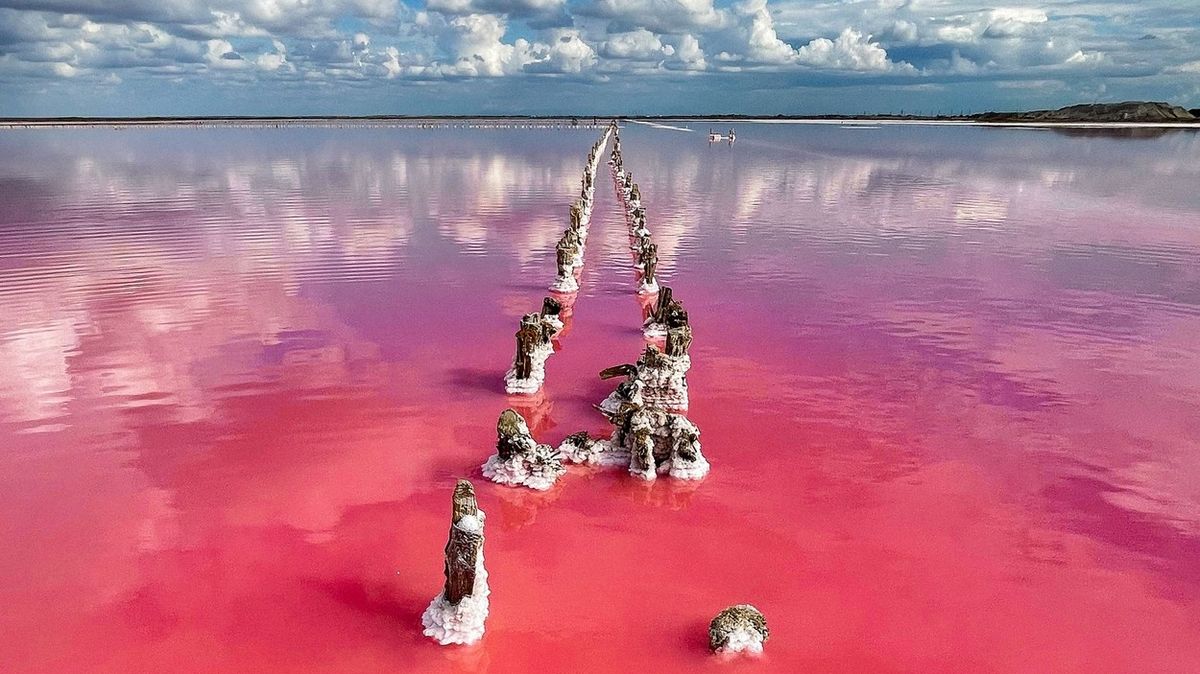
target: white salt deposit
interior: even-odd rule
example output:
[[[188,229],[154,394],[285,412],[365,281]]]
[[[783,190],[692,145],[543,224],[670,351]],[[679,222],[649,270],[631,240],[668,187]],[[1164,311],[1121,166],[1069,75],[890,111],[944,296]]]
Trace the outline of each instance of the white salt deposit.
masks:
[[[531,366],[530,375],[524,379],[516,376],[515,370],[510,368],[505,376],[506,392],[510,394],[532,394],[541,389],[545,378],[545,362],[553,352],[553,346],[548,343],[537,345],[531,354]]]
[[[717,649],[717,653],[726,653],[733,654],[746,652],[745,653],[757,655],[763,653],[763,638],[761,633],[756,629],[744,627],[739,627],[729,632],[725,645]]]
[[[472,593],[464,598],[456,605],[450,604],[446,599],[444,591],[435,598],[422,615],[423,633],[443,645],[456,644],[469,644],[477,642],[484,635],[484,624],[489,612],[489,598],[490,590],[487,584],[488,575],[484,565],[482,545],[476,559],[476,573]],[[477,516],[465,516],[454,525],[462,530],[483,535],[484,512],[479,510]]]

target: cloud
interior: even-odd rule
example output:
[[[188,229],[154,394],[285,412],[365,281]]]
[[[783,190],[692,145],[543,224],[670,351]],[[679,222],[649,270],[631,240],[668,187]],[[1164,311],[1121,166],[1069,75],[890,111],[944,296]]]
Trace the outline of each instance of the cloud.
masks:
[[[641,61],[660,61],[672,55],[675,50],[671,45],[663,43],[660,37],[654,33],[645,29],[639,29],[629,32],[610,34],[601,47],[601,52],[604,57],[614,59],[625,59]]]
[[[674,51],[675,60],[667,64],[667,68],[675,68],[688,71],[702,71],[707,69],[707,61],[704,53],[696,37],[690,34],[683,34],[679,39]]]
[[[1184,63],[1169,67],[1166,72],[1173,74],[1200,74],[1200,60]]]
[[[445,45],[453,60],[444,73],[465,76],[497,76],[520,72],[530,59],[528,41],[522,39],[513,44],[504,43],[502,39],[506,31],[505,20],[498,15],[484,14],[472,14],[456,17],[449,22],[450,30],[445,35]]]
[[[597,62],[597,55],[594,49],[584,41],[578,31],[570,29],[561,29],[555,31],[548,49],[539,48],[539,56],[524,66],[527,72],[570,74],[580,74],[593,68]]]
[[[1200,61],[1200,8],[1167,0],[1008,0],[998,7],[970,0],[738,0],[465,0],[426,0],[426,4],[379,0],[0,0],[0,110],[36,109],[32,93],[50,84],[64,102],[74,95],[82,107],[99,85],[166,101],[176,100],[169,86],[246,87],[237,101],[274,100],[286,93],[306,102],[306,90],[330,106],[351,105],[375,83],[394,87],[419,82],[426,92],[452,90],[465,100],[486,101],[491,111],[519,111],[535,103],[529,96],[555,100],[564,81],[603,83],[617,106],[636,90],[638,103],[677,102],[673,86],[710,87],[693,105],[700,108],[713,92],[741,91],[746,105],[775,101],[787,106],[789,88],[848,87],[867,81],[910,92],[914,83],[944,86],[945,97],[991,95],[1014,107],[1006,92],[1041,91],[1065,98],[1081,92],[1135,98],[1173,98],[1195,107],[1198,87],[1181,82],[1197,72]],[[529,82],[523,98],[485,83],[504,78]],[[394,101],[449,100],[422,97],[412,89]],[[1058,83],[1021,90],[1021,81]],[[605,107],[609,98],[590,103]]]
[[[777,32],[774,19],[765,0],[746,0],[735,7],[740,18],[738,32],[743,45],[740,49],[724,50],[718,56],[721,61],[738,64],[738,69],[747,66],[803,66],[815,69],[866,72],[916,72],[910,64],[893,62],[880,44],[871,40],[871,36],[849,27],[843,28],[836,38],[818,37],[797,48],[780,38]]]
[[[895,63],[889,60],[887,53],[878,43],[871,42],[871,36],[865,35],[851,28],[845,28],[836,39],[818,38],[797,50],[796,61],[817,68],[840,70],[885,72],[897,70],[911,72],[916,70],[908,63]]]
[[[1034,8],[997,8],[988,12],[980,35],[990,38],[1008,38],[1015,37],[1028,33],[1036,26],[1048,22],[1048,16],[1044,11]]]
[[[749,18],[748,24],[745,28],[746,36],[746,47],[744,53],[746,59],[755,62],[769,64],[782,64],[796,61],[797,51],[778,37],[774,25],[774,21],[767,8],[766,0],[746,0],[738,9],[739,13]]]
[[[556,14],[564,8],[565,4],[564,0],[427,0],[426,10],[456,15],[485,14],[503,14],[523,17],[530,16]]]
[[[276,71],[282,68],[294,69],[291,64],[287,62],[287,51],[285,46],[280,40],[272,40],[273,51],[260,54],[254,60],[255,64],[261,69],[265,71]],[[356,44],[358,40],[358,36],[356,36]],[[361,35],[364,39],[367,36]]]
[[[641,28],[660,33],[678,33],[696,30],[713,30],[726,26],[731,20],[727,12],[716,8],[711,0],[593,0],[577,9],[581,15],[611,19],[616,33]]]

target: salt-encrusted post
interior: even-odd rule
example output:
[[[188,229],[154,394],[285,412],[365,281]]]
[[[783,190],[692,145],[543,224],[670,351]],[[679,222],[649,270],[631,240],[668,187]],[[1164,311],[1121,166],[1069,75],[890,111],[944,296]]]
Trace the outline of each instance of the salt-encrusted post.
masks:
[[[669,286],[663,286],[657,298],[656,304],[650,316],[657,322],[666,323],[666,311],[673,299],[673,289]]]
[[[723,609],[710,623],[709,632],[709,646],[716,653],[738,653],[745,652],[757,655],[763,651],[763,645],[769,638],[770,633],[764,616],[757,608],[748,604],[740,604]]]
[[[544,297],[542,307],[540,313],[543,323],[547,325],[553,334],[555,334],[563,330],[564,326],[562,312],[563,314],[563,304],[558,298],[548,297]]]
[[[642,266],[642,281],[637,292],[643,294],[657,293],[659,289],[656,278],[656,273],[658,264],[657,245],[653,243],[648,243],[642,250],[638,260]]]
[[[516,351],[512,366],[505,375],[506,392],[510,394],[534,394],[541,388],[545,378],[545,361],[553,352],[551,337],[561,326],[561,321],[544,319],[541,313],[531,313],[523,316],[516,337]]]
[[[478,508],[472,484],[466,480],[458,480],[452,496],[452,521],[445,551],[444,569],[445,581],[443,590],[431,603],[422,616],[424,634],[443,644],[470,644],[482,638],[489,607],[487,573],[483,563],[483,546],[484,512]]]
[[[579,201],[577,201],[572,203],[569,209],[570,227],[577,230],[582,226],[583,211],[583,207]]]
[[[527,315],[522,320],[516,335],[517,348],[514,360],[513,371],[517,379],[526,379],[531,376],[534,366],[534,352],[540,340],[541,334],[540,322],[532,319]]]
[[[666,339],[664,352],[666,356],[678,357],[687,355],[692,341],[692,331],[689,325],[685,324],[669,328]]]
[[[497,451],[481,466],[484,476],[499,484],[522,486],[541,491],[548,490],[565,471],[558,452],[548,445],[537,443],[532,436],[524,418],[511,408],[501,413],[497,425]]]
[[[689,325],[688,314],[679,300],[674,297],[670,286],[662,286],[658,295],[657,301],[643,324],[643,334],[648,339],[654,339],[666,337],[670,329]]]
[[[452,500],[452,523],[448,540],[445,550],[445,598],[451,604],[457,604],[472,592],[476,576],[476,559],[483,544],[482,529],[472,530],[456,526],[466,517],[478,518],[478,507],[473,487],[468,480],[459,480],[454,490]]]

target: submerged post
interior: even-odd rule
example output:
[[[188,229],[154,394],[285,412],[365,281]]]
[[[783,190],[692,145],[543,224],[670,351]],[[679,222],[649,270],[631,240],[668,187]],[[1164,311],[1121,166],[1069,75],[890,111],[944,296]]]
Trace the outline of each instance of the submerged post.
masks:
[[[746,652],[759,655],[763,650],[763,645],[769,638],[770,633],[764,615],[755,607],[748,604],[739,604],[724,609],[711,621],[709,629],[709,645],[711,650],[718,653],[737,653]]]

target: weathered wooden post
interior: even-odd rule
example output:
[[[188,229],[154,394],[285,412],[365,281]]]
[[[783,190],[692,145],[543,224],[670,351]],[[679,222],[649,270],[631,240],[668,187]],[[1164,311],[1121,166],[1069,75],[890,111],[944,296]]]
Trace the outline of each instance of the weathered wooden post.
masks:
[[[666,309],[673,299],[673,289],[669,286],[663,286],[660,290],[654,309],[651,316],[656,322],[665,323]]]
[[[638,294],[648,294],[655,293],[659,290],[656,278],[656,272],[658,263],[657,248],[657,244],[649,243],[640,250],[639,262],[642,266],[642,278],[641,283],[638,289]]]
[[[516,337],[517,344],[513,367],[513,371],[517,379],[526,379],[531,376],[533,369],[533,353],[541,333],[538,323],[528,320],[528,315],[522,318]]]
[[[687,356],[692,340],[692,331],[689,325],[685,323],[668,329],[664,352],[668,356],[674,357]]]
[[[452,497],[451,523],[448,540],[444,552],[444,586],[442,591],[431,603],[422,616],[423,633],[444,645],[453,643],[462,644],[474,643],[482,637],[489,606],[488,596],[487,573],[483,563],[484,513],[478,507],[473,487],[469,481],[460,479],[455,486]]]
[[[445,582],[444,593],[447,601],[451,604],[458,604],[474,590],[476,577],[476,560],[483,545],[482,526],[459,526],[467,516],[478,519],[479,509],[472,484],[466,480],[458,480],[452,496],[452,523],[448,540],[445,550]]]
[[[548,445],[536,443],[523,417],[511,408],[501,413],[497,423],[497,439],[496,452],[481,466],[484,476],[496,483],[514,486],[522,486],[541,491],[548,490],[566,470],[557,451]]]
[[[516,351],[512,366],[505,375],[506,392],[513,394],[535,394],[543,385],[545,373],[545,360],[554,352],[550,337],[555,331],[555,327],[550,321],[545,321],[540,313],[532,313],[524,315],[516,335]]]
[[[555,298],[546,296],[543,300],[543,304],[540,313],[543,322],[550,327],[552,331],[556,333],[562,330],[564,326],[562,313],[563,309],[562,302]]]

